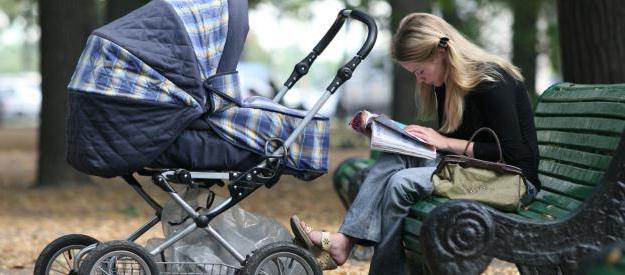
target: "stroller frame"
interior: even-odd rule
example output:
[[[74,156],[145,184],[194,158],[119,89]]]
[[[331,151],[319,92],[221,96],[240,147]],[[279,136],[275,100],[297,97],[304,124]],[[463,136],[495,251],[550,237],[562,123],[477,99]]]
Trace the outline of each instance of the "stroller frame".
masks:
[[[148,253],[154,257],[175,243],[199,228],[204,230],[237,259],[244,267],[246,260],[246,256],[241,254],[224,238],[210,226],[210,222],[217,216],[232,207],[262,186],[270,188],[278,181],[285,164],[283,160],[289,147],[302,132],[307,124],[311,121],[325,103],[343,83],[351,78],[353,72],[361,61],[370,53],[377,37],[377,27],[374,20],[367,14],[357,10],[344,9],[339,12],[334,23],[321,40],[305,58],[297,64],[287,81],[272,100],[277,103],[296,82],[307,73],[314,60],[319,56],[340,30],[346,19],[351,18],[366,24],[368,31],[366,41],[356,55],[347,63],[340,68],[333,80],[322,95],[296,128],[285,141],[274,139],[267,140],[264,158],[259,164],[244,172],[238,171],[221,172],[189,171],[182,169],[143,169],[137,172],[140,176],[150,176],[152,182],[168,194],[170,198],[182,208],[194,222],[186,226],[180,231],[167,238],[164,242]],[[176,191],[170,183],[177,183],[185,185],[190,188],[206,188],[210,190],[214,185],[224,186],[224,180],[228,181],[227,186],[230,196],[206,214],[202,214],[187,203]],[[125,240],[133,242],[161,221],[163,207],[147,193],[133,175],[129,174],[122,177],[133,189],[137,193],[154,209],[155,213],[147,222],[129,235]],[[95,243],[80,250],[73,260],[73,267],[76,272],[81,260],[91,251],[97,247]],[[267,149],[271,143],[277,143],[277,149],[270,153]],[[212,200],[206,207],[211,208]]]

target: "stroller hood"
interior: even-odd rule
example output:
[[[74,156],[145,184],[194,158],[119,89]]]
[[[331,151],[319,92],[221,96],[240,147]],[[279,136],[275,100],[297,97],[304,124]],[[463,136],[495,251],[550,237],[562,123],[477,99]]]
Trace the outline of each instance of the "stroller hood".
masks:
[[[70,91],[67,134],[67,161],[79,170],[89,174],[105,177],[112,177],[131,173],[146,166],[170,145],[174,140],[192,121],[213,108],[216,101],[204,82],[216,74],[226,75],[220,90],[238,91],[235,70],[248,29],[247,18],[247,2],[243,0],[154,0],[133,12],[94,31],[89,38],[68,87]]]

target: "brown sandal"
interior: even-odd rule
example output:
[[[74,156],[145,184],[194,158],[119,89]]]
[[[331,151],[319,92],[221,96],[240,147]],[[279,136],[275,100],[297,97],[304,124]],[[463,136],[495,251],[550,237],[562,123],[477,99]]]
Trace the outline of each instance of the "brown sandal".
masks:
[[[321,231],[321,248],[322,250],[317,259],[318,264],[322,270],[328,270],[337,269],[338,265],[335,260],[331,257],[330,252],[331,241],[330,240],[330,233],[325,231]]]
[[[313,243],[310,239],[308,235],[312,230],[312,228],[308,226],[304,227],[301,226],[301,222],[299,218],[295,215],[293,215],[290,220],[290,223],[292,231],[295,237],[295,241],[300,245],[306,249],[309,250],[315,245]]]
[[[331,244],[330,239],[330,235],[328,232],[324,231],[321,232],[321,245],[320,247],[314,244],[307,234],[314,230],[308,226],[302,226],[301,220],[295,215],[293,215],[290,220],[291,229],[295,237],[295,241],[306,249],[311,251],[316,257],[318,264],[322,270],[327,270],[336,269],[338,266],[336,262],[329,253],[330,246]]]

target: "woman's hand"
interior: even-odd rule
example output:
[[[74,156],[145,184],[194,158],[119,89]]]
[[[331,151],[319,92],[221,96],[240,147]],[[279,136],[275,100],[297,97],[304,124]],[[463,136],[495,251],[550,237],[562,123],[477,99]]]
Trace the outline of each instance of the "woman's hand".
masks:
[[[404,129],[410,134],[425,141],[426,142],[434,146],[437,150],[449,152],[460,155],[465,153],[465,147],[466,149],[466,154],[471,157],[474,157],[473,148],[473,143],[471,142],[467,148],[468,141],[465,140],[449,138],[442,135],[432,128],[424,127],[417,125],[407,125]]]
[[[446,150],[448,146],[447,146],[449,138],[442,135],[435,130],[434,129],[417,125],[407,125],[404,129],[410,134],[415,137],[419,138],[432,145],[436,147],[437,150]]]
[[[365,135],[370,137],[371,135],[370,123],[367,123],[367,119],[370,114],[366,111],[360,111],[355,115],[349,123],[349,126],[354,130]]]

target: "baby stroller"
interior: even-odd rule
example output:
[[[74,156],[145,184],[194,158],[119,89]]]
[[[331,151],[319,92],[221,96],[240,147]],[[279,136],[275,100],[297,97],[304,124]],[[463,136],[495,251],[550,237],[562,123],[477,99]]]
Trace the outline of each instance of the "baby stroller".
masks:
[[[245,198],[261,186],[272,187],[284,173],[309,181],[327,171],[328,131],[329,119],[317,114],[322,106],[352,74],[356,67],[371,51],[377,37],[377,27],[371,16],[356,10],[341,10],[331,28],[309,54],[297,65],[284,85],[272,100],[260,97],[241,98],[239,89],[236,67],[247,33],[247,2],[243,0],[155,0],[121,18],[94,31],[88,40],[69,85],[70,94],[67,137],[67,160],[74,167],[88,174],[104,177],[122,177],[155,211],[154,216],[124,240],[101,243],[89,236],[74,234],[61,237],[48,245],[37,259],[35,274],[63,273],[80,274],[150,274],[167,273],[162,267],[175,263],[156,262],[154,257],[198,228],[205,231],[240,262],[240,266],[213,266],[191,274],[283,274],[321,274],[310,253],[288,242],[273,243],[254,251],[249,255],[242,255],[210,226],[212,220]],[[334,37],[348,17],[365,23],[368,29],[367,38],[355,57],[340,68],[325,92],[308,112],[290,109],[278,104],[287,91],[301,78]],[[150,251],[133,242],[161,220],[162,208],[142,187],[133,173],[148,177],[187,213],[193,222]],[[226,187],[231,196],[211,208],[212,200],[208,201],[204,212],[193,208],[172,187],[172,183],[194,188]]]

